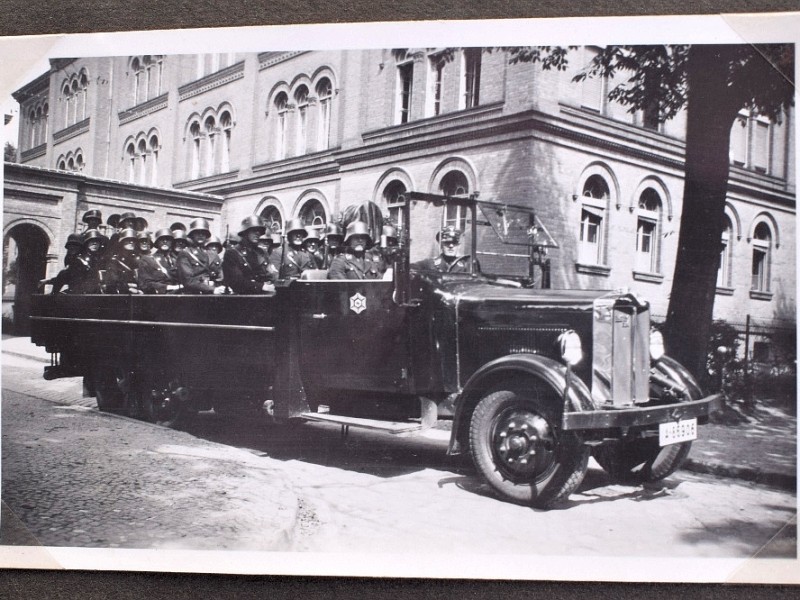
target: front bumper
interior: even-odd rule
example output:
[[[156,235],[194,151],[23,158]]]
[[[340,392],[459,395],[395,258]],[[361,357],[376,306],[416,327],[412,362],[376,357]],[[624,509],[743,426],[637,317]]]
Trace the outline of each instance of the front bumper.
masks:
[[[564,412],[562,419],[562,430],[598,430],[625,427],[646,427],[668,422],[698,417],[703,417],[722,408],[722,394],[714,394],[698,400],[651,407],[637,407],[577,412]]]

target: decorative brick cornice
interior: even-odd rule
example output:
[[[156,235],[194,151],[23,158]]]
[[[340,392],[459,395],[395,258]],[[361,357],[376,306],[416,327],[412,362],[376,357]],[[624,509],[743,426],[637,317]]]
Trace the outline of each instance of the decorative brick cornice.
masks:
[[[46,142],[39,145],[29,149],[21,152],[20,157],[21,162],[25,162],[37,158],[46,154],[47,146]]]
[[[258,54],[259,66],[259,71],[263,70],[290,59],[308,52],[309,51],[280,51],[278,52],[266,52]]]
[[[90,123],[90,119],[88,116],[87,118],[57,132],[53,135],[54,145],[61,143],[85,132],[89,130]]]
[[[189,98],[193,97],[242,78],[244,77],[244,61],[241,61],[228,67],[185,85],[178,88],[179,97],[179,101],[183,101]]]
[[[120,125],[130,122],[142,117],[152,114],[165,108],[168,106],[168,91],[166,93],[118,113],[119,121]]]

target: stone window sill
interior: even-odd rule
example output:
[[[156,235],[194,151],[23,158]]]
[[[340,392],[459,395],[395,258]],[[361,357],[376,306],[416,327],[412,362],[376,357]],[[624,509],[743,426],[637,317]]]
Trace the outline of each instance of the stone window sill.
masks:
[[[726,287],[719,287],[719,285],[716,289],[716,295],[732,296],[734,293],[734,288]]]
[[[577,272],[587,274],[601,276],[606,277],[610,276],[611,268],[603,265],[599,265],[579,263],[575,263],[576,269]]]
[[[750,290],[750,296],[752,299],[770,301],[773,296],[773,292],[754,290]]]
[[[649,282],[654,283],[662,283],[664,279],[664,275],[656,273],[637,271],[633,271],[633,278],[636,280]]]

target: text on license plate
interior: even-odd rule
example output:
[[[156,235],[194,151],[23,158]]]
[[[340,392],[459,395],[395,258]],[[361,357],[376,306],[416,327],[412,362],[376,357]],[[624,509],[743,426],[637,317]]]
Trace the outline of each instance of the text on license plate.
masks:
[[[697,438],[697,418],[692,418],[675,422],[663,423],[659,424],[659,445],[663,446],[693,440]]]

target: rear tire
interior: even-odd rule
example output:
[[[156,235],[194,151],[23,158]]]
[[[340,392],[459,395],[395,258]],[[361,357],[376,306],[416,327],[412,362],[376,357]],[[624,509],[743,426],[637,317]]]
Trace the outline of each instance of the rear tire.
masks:
[[[540,508],[548,508],[566,499],[580,484],[587,470],[589,451],[576,434],[559,430],[559,418],[546,402],[553,399],[549,391],[540,385],[526,390],[524,394],[514,391],[498,391],[485,396],[475,408],[470,425],[470,449],[476,468],[500,497],[515,503]]]
[[[609,475],[612,479],[623,482],[639,483],[654,482],[664,479],[676,471],[688,455],[691,448],[691,442],[685,442],[661,447],[658,443],[658,438],[650,437],[624,442],[617,442],[597,447],[594,451],[594,456],[598,463]]]
[[[101,412],[110,412],[118,414],[128,414],[128,409],[126,399],[126,395],[124,391],[128,380],[127,374],[122,369],[117,367],[104,366],[95,368],[93,375],[93,385],[98,408]]]

